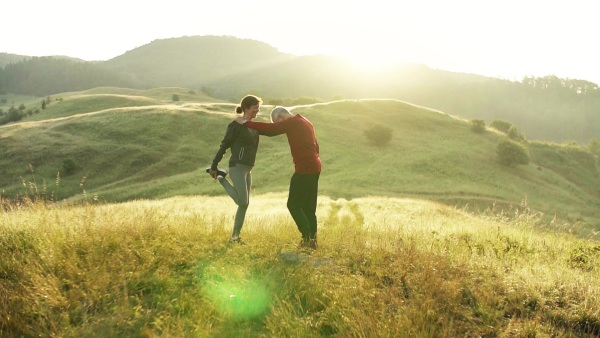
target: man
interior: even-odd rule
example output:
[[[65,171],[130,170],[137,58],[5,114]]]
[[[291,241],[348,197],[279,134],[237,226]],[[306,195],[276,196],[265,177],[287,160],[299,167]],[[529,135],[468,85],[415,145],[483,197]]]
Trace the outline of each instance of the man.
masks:
[[[271,123],[250,121],[238,116],[236,122],[259,131],[260,135],[273,136],[286,134],[295,166],[295,170],[290,182],[289,192],[287,204],[288,209],[302,236],[299,247],[317,249],[317,221],[316,212],[319,178],[322,166],[319,154],[319,147],[312,123],[300,114],[293,114],[285,108],[277,106],[271,112]]]

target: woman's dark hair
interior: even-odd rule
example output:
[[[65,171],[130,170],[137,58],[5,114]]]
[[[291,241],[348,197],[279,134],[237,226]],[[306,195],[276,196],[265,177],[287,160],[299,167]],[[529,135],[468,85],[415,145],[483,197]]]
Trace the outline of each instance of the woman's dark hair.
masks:
[[[262,99],[256,96],[252,95],[247,95],[241,100],[240,105],[237,106],[235,112],[238,114],[242,114],[244,110],[244,109],[248,109],[253,106],[257,104],[262,104]]]

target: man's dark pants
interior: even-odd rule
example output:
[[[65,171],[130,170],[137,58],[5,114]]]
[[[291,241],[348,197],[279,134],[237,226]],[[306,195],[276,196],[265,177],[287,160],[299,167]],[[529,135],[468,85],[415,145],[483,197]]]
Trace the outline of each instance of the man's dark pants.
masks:
[[[287,205],[288,209],[298,228],[304,240],[316,239],[317,231],[317,220],[316,213],[318,189],[318,184],[320,173],[314,174],[299,174],[295,173],[291,179]]]

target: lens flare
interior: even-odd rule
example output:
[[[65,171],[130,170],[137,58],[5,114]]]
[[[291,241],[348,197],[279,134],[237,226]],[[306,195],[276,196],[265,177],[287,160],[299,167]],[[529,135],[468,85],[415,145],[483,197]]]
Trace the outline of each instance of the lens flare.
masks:
[[[271,295],[264,283],[252,278],[236,276],[234,274],[228,275],[216,274],[206,278],[204,284],[204,292],[207,297],[215,306],[217,310],[226,315],[240,319],[250,319],[255,318],[266,312],[270,305],[271,299]]]

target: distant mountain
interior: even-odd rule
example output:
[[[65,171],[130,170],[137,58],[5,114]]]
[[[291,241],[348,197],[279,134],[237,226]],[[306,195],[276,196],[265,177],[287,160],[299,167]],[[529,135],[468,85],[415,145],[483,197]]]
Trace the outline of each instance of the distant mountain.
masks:
[[[493,79],[477,75],[450,72],[432,69],[424,65],[416,64],[398,63],[376,71],[366,71],[340,58],[321,55],[295,57],[287,61],[265,66],[259,69],[246,70],[231,76],[219,78],[215,81],[208,81],[205,85],[220,95],[239,96],[239,94],[253,90],[260,90],[260,94],[268,97],[303,96],[313,96],[328,99],[334,96],[341,96],[354,99],[365,98],[418,98],[417,93],[431,86],[466,84],[482,84]]]
[[[312,97],[327,100],[333,98],[394,98],[433,108],[468,119],[483,119],[488,123],[497,120],[509,120],[528,138],[561,142],[571,140],[586,143],[593,138],[600,138],[600,92],[597,85],[586,81],[558,79],[552,76],[536,79],[529,79],[528,83],[515,82],[477,75],[445,71],[418,64],[398,63],[379,70],[364,70],[342,59],[322,55],[308,56],[295,56],[281,53],[263,42],[224,36],[195,36],[154,41],[101,64],[106,68],[128,77],[137,87],[180,86],[201,90],[216,98],[235,101],[247,93],[254,93],[265,98]]]
[[[0,94],[5,93],[42,96],[103,86],[116,86],[139,89],[162,87],[184,87],[203,92],[215,98],[235,102],[246,93],[254,93],[268,100],[280,98],[309,97],[325,100],[336,98],[394,98],[439,110],[468,119],[482,119],[488,124],[495,120],[508,120],[530,139],[559,142],[572,141],[587,143],[593,138],[600,139],[600,91],[597,84],[579,80],[560,79],[554,76],[526,79],[522,83],[471,74],[444,71],[417,64],[394,64],[384,69],[367,71],[340,59],[323,55],[309,56],[296,56],[283,53],[263,42],[226,36],[188,36],[178,38],[156,40],[107,61],[85,62],[57,57],[47,58],[23,58],[16,63],[11,63],[0,69]],[[0,62],[17,57],[0,53]]]
[[[204,83],[228,76],[234,76],[238,73],[266,66],[291,59],[291,56],[281,53],[273,47],[259,41],[223,36],[192,36],[177,38],[156,40],[148,44],[127,52],[122,55],[102,63],[107,69],[127,75],[134,81],[140,85],[153,87],[162,86],[173,86],[196,87]],[[243,82],[245,78],[237,80]]]
[[[351,98],[378,97],[395,97],[407,88],[425,87],[433,83],[482,83],[491,79],[479,75],[456,73],[431,69],[427,66],[416,64],[395,64],[374,74],[360,69],[346,61],[339,58],[321,55],[309,56],[295,56],[282,53],[273,47],[258,41],[227,36],[193,36],[177,38],[156,40],[148,44],[127,52],[120,56],[101,63],[105,68],[125,75],[141,87],[180,86],[207,90],[216,97],[225,98],[235,98],[248,92],[257,92],[265,97],[308,96],[327,98],[338,95]]]

